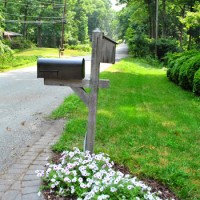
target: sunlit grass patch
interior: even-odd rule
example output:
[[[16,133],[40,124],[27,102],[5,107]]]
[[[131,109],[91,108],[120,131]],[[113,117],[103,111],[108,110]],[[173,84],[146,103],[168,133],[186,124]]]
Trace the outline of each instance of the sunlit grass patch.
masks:
[[[113,66],[101,74],[101,78],[105,78],[110,80],[110,88],[99,90],[97,125],[97,130],[95,144],[95,148],[96,152],[104,152],[109,154],[113,160],[128,167],[132,172],[140,177],[150,177],[160,181],[169,186],[182,199],[200,199],[199,171],[200,167],[200,113],[200,99],[187,91],[184,91],[172,83],[167,80],[165,70],[148,66],[140,61],[128,58]],[[70,149],[75,146],[82,148],[85,134],[87,127],[87,108],[74,95],[73,99],[65,100],[69,106],[63,106],[59,108],[64,114],[57,113],[57,117],[69,115],[70,120],[59,142],[54,146],[54,150],[59,150]],[[74,105],[72,112],[70,109],[70,104]]]

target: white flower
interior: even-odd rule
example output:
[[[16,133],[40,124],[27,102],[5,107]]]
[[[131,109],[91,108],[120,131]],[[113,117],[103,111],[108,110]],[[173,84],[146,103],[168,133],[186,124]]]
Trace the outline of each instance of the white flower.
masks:
[[[99,187],[98,186],[94,186],[92,190],[96,193],[99,192]]]
[[[61,182],[57,181],[55,183],[56,186],[60,184],[59,183]]]
[[[71,186],[71,193],[72,195],[75,191],[75,190],[74,186]]]
[[[127,188],[128,190],[132,190],[130,189],[135,188],[131,185],[128,185]]]
[[[65,177],[64,180],[64,182],[68,182],[71,183],[71,180],[67,177]]]
[[[112,192],[116,192],[118,190],[114,187],[111,187],[110,190]]]
[[[69,152],[69,157],[72,158],[74,156],[74,152]]]
[[[88,186],[86,184],[82,183],[80,185],[81,188],[86,188]]]
[[[52,177],[51,182],[55,182],[57,180],[53,178]]]
[[[100,192],[103,192],[104,188],[105,189],[102,185],[102,187],[100,187]]]
[[[89,151],[84,152],[80,152],[79,148],[74,148],[74,151],[70,152],[67,151],[62,153],[62,156],[60,160],[61,164],[52,164],[48,163],[46,171],[42,170],[36,170],[37,175],[43,179],[47,178],[49,181],[48,185],[51,193],[56,193],[59,195],[61,195],[69,193],[74,194],[75,192],[75,185],[80,187],[79,190],[81,197],[76,200],[92,200],[94,199],[99,200],[110,199],[111,197],[106,194],[102,194],[108,189],[112,193],[116,192],[120,194],[120,189],[126,190],[127,196],[129,191],[135,187],[135,186],[140,187],[145,199],[152,200],[162,200],[155,195],[158,193],[151,193],[151,188],[146,185],[141,181],[138,181],[135,176],[133,178],[128,174],[124,175],[121,171],[115,171],[113,168],[114,163],[110,161],[110,158],[105,154],[101,153],[96,155],[94,154],[90,155]],[[63,188],[61,186],[62,181],[66,182],[67,187]],[[126,193],[121,198],[123,200],[127,199]],[[136,196],[136,200],[140,200],[140,198]],[[89,188],[87,190],[87,193],[85,188]],[[59,181],[55,180],[59,178]]]
[[[74,183],[78,180],[77,179],[75,176],[71,181]]]
[[[80,177],[78,180],[81,184],[83,182],[83,178]]]
[[[36,194],[40,197],[41,196],[41,192],[40,191]]]

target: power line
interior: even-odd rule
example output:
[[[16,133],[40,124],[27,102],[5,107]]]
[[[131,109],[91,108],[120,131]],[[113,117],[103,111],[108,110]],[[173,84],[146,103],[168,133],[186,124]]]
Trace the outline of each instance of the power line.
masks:
[[[3,20],[8,23],[16,23],[31,24],[48,24],[46,23],[54,24],[61,23],[65,23],[65,20],[59,20],[45,21],[31,21],[17,20],[5,20],[7,19]]]
[[[8,2],[4,0],[5,1],[0,1],[3,3],[10,4],[23,5],[30,5],[30,3],[14,2],[9,2],[11,1]],[[41,2],[37,2],[41,4],[52,5],[57,6],[64,7],[64,4],[59,4],[51,3]],[[34,1],[33,3],[35,3]]]
[[[35,18],[39,19],[37,18],[44,19],[63,19],[63,17],[47,17],[33,16],[28,16],[28,15],[25,17],[30,18]],[[24,17],[26,15],[16,15],[14,14],[4,13],[5,15],[14,16],[20,17]]]

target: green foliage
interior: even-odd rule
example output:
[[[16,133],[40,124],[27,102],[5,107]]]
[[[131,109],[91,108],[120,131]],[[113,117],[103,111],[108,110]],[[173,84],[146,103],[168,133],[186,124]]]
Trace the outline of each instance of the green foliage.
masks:
[[[200,67],[197,72],[195,74],[193,82],[193,91],[196,95],[200,96]]]
[[[2,43],[0,39],[0,69],[4,67],[5,67],[5,63],[11,61],[13,57],[13,52],[10,48],[10,47]]]
[[[171,52],[172,53],[180,51],[177,41],[173,39],[169,38],[162,38],[158,39],[157,44],[155,40],[156,39],[149,39],[147,35],[144,34],[143,30],[140,30],[139,27],[135,27],[137,28],[133,31],[133,29],[129,27],[126,33],[126,40],[128,44],[130,53],[137,57],[144,57],[149,55],[151,56],[155,56],[155,46],[157,46],[157,58],[162,61],[163,61],[165,56],[169,53]]]
[[[180,19],[181,23],[185,24],[187,29],[192,28],[199,27],[200,21],[200,4],[197,3],[194,7],[194,11],[193,12],[189,11],[187,12],[185,17],[180,17]]]
[[[151,41],[150,46],[150,52],[154,52],[155,50],[155,45],[157,45],[157,55],[158,59],[163,61],[164,57],[168,54],[166,53],[171,53],[178,52],[179,50],[178,43],[179,42],[171,38],[161,38],[159,39],[158,40],[156,44],[156,41],[154,39]]]
[[[91,48],[92,49],[90,44],[85,44],[71,45],[65,44],[64,47],[68,49],[77,50],[85,52],[91,52]]]
[[[183,88],[188,90],[192,90],[193,86],[193,82],[194,76],[196,72],[200,67],[200,53],[197,51],[185,51],[187,52],[171,55],[173,54],[169,54],[168,57],[169,69],[168,67],[167,76],[168,78],[175,83],[180,85]]]
[[[30,40],[26,40],[23,38],[19,37],[11,40],[4,40],[4,43],[7,45],[12,49],[23,49],[34,48],[35,46]]]
[[[36,63],[38,56],[16,56],[18,57],[14,56],[9,56],[8,59],[6,59],[0,67],[0,71],[3,71],[7,69],[13,69],[24,66],[25,65],[32,63]]]
[[[198,55],[196,55],[190,58],[186,63],[182,65],[179,76],[179,85],[185,89],[189,89],[192,90],[193,86],[193,82],[194,76],[196,72],[200,67],[200,54]]]
[[[142,30],[137,29],[137,27],[133,32],[133,29],[129,28],[128,29],[126,35],[126,40],[128,44],[129,49],[129,53],[137,57],[143,57],[149,55],[149,45],[150,41],[147,36],[143,34]],[[139,33],[140,31],[140,35]]]
[[[157,48],[158,50],[156,55],[161,61],[168,52],[176,52],[180,49],[182,50],[200,48],[200,40],[199,36],[200,30],[200,23],[199,14],[200,9],[199,0],[177,0],[171,1],[163,0],[159,0],[158,23],[158,31],[156,34],[156,27],[157,23],[156,16],[156,1],[148,0],[143,1],[133,0],[135,1],[127,0],[123,0],[119,2],[128,2],[125,8],[120,12],[119,17],[120,28],[119,30],[122,40],[124,35],[126,35],[126,39],[129,45],[130,51],[136,53],[143,55],[147,53],[155,55],[156,50],[155,46],[155,41],[157,38]],[[148,45],[150,45],[150,49],[148,52]],[[133,34],[129,34],[134,32],[134,38]],[[143,45],[143,49],[140,49]],[[177,20],[177,18],[182,20]]]

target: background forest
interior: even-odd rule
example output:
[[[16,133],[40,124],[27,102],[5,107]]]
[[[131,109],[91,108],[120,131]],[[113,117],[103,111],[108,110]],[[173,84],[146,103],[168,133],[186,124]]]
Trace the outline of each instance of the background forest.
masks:
[[[0,0],[0,20],[1,22],[0,27],[7,31],[11,31],[23,34],[23,39],[28,40],[35,44],[39,47],[43,46],[48,47],[58,47],[60,43],[63,23],[64,25],[64,39],[67,44],[71,45],[75,45],[80,43],[84,44],[88,43],[91,35],[92,30],[98,27],[104,31],[109,35],[112,36],[115,29],[113,26],[114,16],[114,12],[111,8],[111,3],[107,0],[55,0],[50,1],[48,0],[44,0],[40,1],[36,0],[20,0],[16,1],[4,0]]]
[[[122,10],[119,14],[120,25],[120,29],[121,37],[125,38],[130,47],[130,51],[136,55],[141,56],[145,56],[149,54],[154,53],[159,57],[157,58],[161,58],[168,52],[173,52],[194,49],[199,49],[200,45],[200,0],[142,0],[144,1],[136,0],[120,0],[121,3],[127,3],[126,8]],[[158,46],[156,51],[155,46]]]

